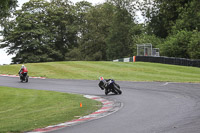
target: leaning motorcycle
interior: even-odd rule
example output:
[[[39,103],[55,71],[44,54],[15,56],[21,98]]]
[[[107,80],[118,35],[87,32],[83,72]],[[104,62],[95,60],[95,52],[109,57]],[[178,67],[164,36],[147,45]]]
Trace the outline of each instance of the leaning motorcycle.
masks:
[[[105,94],[108,95],[108,93],[113,92],[115,94],[122,94],[122,90],[121,92],[120,87],[113,79],[104,79],[102,76],[101,78],[100,76],[99,81],[100,79],[99,86],[102,90],[105,90]]]
[[[28,82],[29,75],[28,77],[27,73],[23,73],[25,74],[19,74],[20,80],[22,82]]]

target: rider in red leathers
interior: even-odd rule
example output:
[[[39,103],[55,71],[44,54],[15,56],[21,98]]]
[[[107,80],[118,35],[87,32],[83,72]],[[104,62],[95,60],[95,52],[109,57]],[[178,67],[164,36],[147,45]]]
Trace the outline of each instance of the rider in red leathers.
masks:
[[[20,70],[19,72],[20,78],[24,77],[23,78],[27,76],[28,72],[27,68],[23,65],[22,65]]]

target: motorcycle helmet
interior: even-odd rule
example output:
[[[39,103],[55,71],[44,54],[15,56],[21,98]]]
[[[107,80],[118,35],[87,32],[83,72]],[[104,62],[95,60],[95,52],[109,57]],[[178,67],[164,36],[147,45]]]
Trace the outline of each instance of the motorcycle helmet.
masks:
[[[104,78],[103,77],[99,77],[99,80],[104,80]]]
[[[23,65],[22,64],[21,69],[24,69],[25,66]]]

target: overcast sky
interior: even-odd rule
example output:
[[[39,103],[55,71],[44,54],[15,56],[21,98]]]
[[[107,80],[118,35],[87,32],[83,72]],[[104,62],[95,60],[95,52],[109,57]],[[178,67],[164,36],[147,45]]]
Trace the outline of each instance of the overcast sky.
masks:
[[[9,57],[5,51],[7,49],[0,49],[0,65],[6,64],[10,64],[11,62],[11,58],[15,56],[13,55],[9,55]],[[84,0],[87,1],[95,5],[96,4],[102,3],[106,1],[104,0]],[[23,4],[24,3],[28,2],[30,0],[18,0],[18,3],[19,7],[17,8],[20,8]],[[75,3],[83,0],[69,0],[72,1],[74,3]],[[1,40],[3,38],[1,37],[0,37]]]

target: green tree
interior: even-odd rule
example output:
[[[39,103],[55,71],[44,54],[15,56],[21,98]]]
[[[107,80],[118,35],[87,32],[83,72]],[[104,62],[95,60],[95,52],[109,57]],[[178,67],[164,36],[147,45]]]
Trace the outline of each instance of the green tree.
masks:
[[[132,42],[133,44],[132,36],[134,32],[133,30],[136,26],[136,24],[134,22],[134,13],[131,13],[131,1],[127,0],[128,1],[116,0],[111,0],[107,2],[114,4],[113,5],[115,6],[113,17],[113,19],[111,19],[112,23],[110,27],[109,28],[109,34],[106,40],[107,44],[107,59],[110,60],[116,59],[128,56],[132,56]]]
[[[145,16],[147,17],[148,31],[149,34],[154,34],[159,37],[166,38],[172,32],[172,28],[176,23],[177,19],[180,17],[180,13],[184,10],[187,9],[188,4],[190,4],[191,0],[179,0],[175,1],[167,0],[153,0],[152,2],[148,1],[146,1],[143,3],[143,11]],[[199,0],[194,0],[197,1]]]
[[[132,44],[133,43],[132,36],[135,35],[141,34],[141,26],[136,25],[134,22],[134,16],[131,16],[135,13],[129,13],[131,7],[128,7],[127,1],[120,1],[124,4],[117,5],[119,4],[115,1],[111,1],[92,7],[88,8],[87,12],[81,13],[79,14],[82,14],[82,20],[81,29],[79,32],[79,47],[77,51],[77,49],[72,51],[72,55],[74,52],[81,53],[83,61],[84,60],[111,60],[117,58],[121,58],[125,56],[132,56],[133,47]]]
[[[17,0],[1,0],[0,5],[0,26],[2,24],[6,17],[10,16],[10,14],[14,11],[17,6]]]
[[[151,35],[156,35],[157,37],[166,38],[166,41],[162,44],[164,45],[159,45],[161,49],[161,54],[165,56],[178,57],[187,58],[191,58],[195,59],[199,58],[198,52],[200,50],[198,49],[199,43],[198,44],[199,39],[198,34],[199,36],[200,22],[200,4],[199,0],[179,0],[175,1],[165,0],[155,0],[151,2],[150,4],[148,0],[141,4],[144,4],[143,8],[144,14],[147,18],[146,22],[147,28],[147,33]],[[196,49],[193,47],[197,47]],[[194,51],[196,52],[191,52]]]
[[[177,19],[175,24],[172,28],[173,33],[177,33],[177,31],[182,30],[186,30],[191,31],[195,30],[200,31],[200,2],[197,0],[192,0],[186,4],[185,5],[184,7],[181,7],[177,10],[179,11],[179,15],[178,19]]]
[[[181,30],[183,31],[179,31],[177,34],[169,36],[161,48],[161,52],[164,56],[165,55],[172,57],[186,58],[199,59],[200,57],[200,33],[197,31],[191,31]]]
[[[32,0],[23,5],[21,10],[17,11],[15,15],[16,15],[16,19],[13,20],[6,24],[3,32],[4,38],[5,43],[1,45],[1,48],[8,47],[8,54],[17,54],[13,59],[13,63],[41,62],[52,61],[65,60],[65,55],[68,50],[72,45],[76,45],[76,30],[74,30],[73,25],[74,18],[71,12],[71,7],[67,1],[63,2],[59,0],[55,0],[50,3],[44,0]]]
[[[22,10],[20,10],[15,13],[16,17],[16,19],[11,21],[5,25],[4,32],[4,40],[5,44],[0,47],[8,47],[8,54],[16,54],[16,55],[13,59],[13,63],[18,63],[35,62],[44,61],[48,60],[47,55],[48,54],[44,52],[44,49],[46,49],[45,38],[45,33],[46,29],[43,27],[44,25],[45,12],[44,9],[48,3],[38,0],[34,0],[36,1],[30,1],[30,2],[23,5]]]
[[[52,53],[55,55],[52,55],[55,60],[65,60],[65,58],[66,54],[70,51],[68,50],[74,48],[72,47],[77,47],[77,35],[78,33],[76,25],[77,18],[76,18],[71,2],[67,1],[59,0],[52,0],[50,4],[50,6],[47,10],[47,21],[45,22],[48,26],[47,28],[49,31],[50,37],[52,38],[51,45],[52,43],[51,47],[54,49],[55,53]]]
[[[76,28],[77,34],[76,33],[77,41],[77,45],[76,45],[68,50],[70,51],[66,53],[66,60],[84,60],[86,55],[86,53],[82,52],[81,54],[81,46],[84,45],[83,39],[85,34],[87,34],[89,29],[88,30],[87,16],[91,8],[93,8],[92,4],[88,2],[84,1],[80,1],[82,2],[77,2],[74,7],[73,5],[73,10],[75,17],[74,29],[75,28]]]
[[[79,41],[80,45],[79,47],[81,51],[83,59],[86,60],[106,60],[107,56],[106,55],[106,47],[107,49],[106,39],[109,33],[109,28],[111,24],[113,15],[113,5],[107,4],[109,3],[103,3],[105,4],[98,5],[94,7],[90,8],[90,9],[87,13],[84,18],[84,23],[82,26],[82,31],[80,32],[80,36]]]
[[[193,31],[193,32],[190,39],[188,46],[188,48],[189,46],[188,51],[190,58],[195,59],[200,59],[200,32],[196,31]]]

